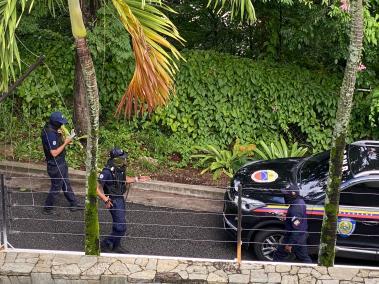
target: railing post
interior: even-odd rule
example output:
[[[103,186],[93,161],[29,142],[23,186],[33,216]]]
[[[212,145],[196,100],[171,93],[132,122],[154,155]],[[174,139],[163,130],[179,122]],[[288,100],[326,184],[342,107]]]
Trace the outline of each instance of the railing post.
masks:
[[[7,232],[7,228],[6,209],[6,189],[4,179],[4,175],[2,174],[0,174],[0,186],[1,192],[2,212],[2,235],[3,243],[2,245],[5,250],[8,248]]]
[[[240,266],[241,262],[241,254],[242,242],[241,238],[242,224],[242,186],[240,183],[238,186],[238,216],[237,235],[237,262]]]

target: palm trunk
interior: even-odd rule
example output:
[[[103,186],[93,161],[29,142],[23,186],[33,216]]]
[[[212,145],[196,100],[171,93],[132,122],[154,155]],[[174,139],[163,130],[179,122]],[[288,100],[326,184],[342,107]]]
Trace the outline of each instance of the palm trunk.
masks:
[[[100,251],[99,244],[99,234],[98,211],[97,197],[96,193],[97,183],[97,155],[98,147],[99,125],[99,98],[95,71],[89,49],[85,38],[76,38],[76,46],[83,73],[83,78],[85,83],[89,123],[87,145],[87,155],[86,164],[87,182],[85,220],[86,228],[85,251],[87,255],[99,255]]]
[[[83,74],[81,66],[78,55],[76,51],[75,70],[74,96],[74,121],[75,129],[79,136],[87,135],[87,130],[89,126],[89,117],[86,115],[82,115],[88,113],[86,98],[86,90],[83,78]]]
[[[332,146],[330,155],[329,172],[325,202],[325,211],[321,231],[321,235],[319,255],[318,261],[319,265],[330,267],[334,265],[337,224],[338,213],[339,209],[339,189],[341,181],[343,157],[346,144],[345,140],[347,135],[347,130],[351,112],[353,97],[355,86],[357,69],[360,62],[362,50],[363,28],[363,13],[362,0],[351,0],[351,12],[352,16],[351,25],[350,36],[349,55],[341,88],[340,95],[336,117],[336,124],[334,128]]]
[[[97,158],[99,127],[99,98],[95,70],[89,49],[86,40],[86,32],[83,21],[79,0],[68,0],[69,6],[72,31],[75,38],[75,42],[78,56],[82,71],[86,92],[86,99],[88,111],[89,125],[88,130],[86,168],[86,174],[87,178],[86,187],[86,197],[85,220],[85,253],[88,255],[100,255],[98,213],[96,189],[97,187]]]
[[[82,113],[88,113],[86,99],[86,93],[85,84],[83,78],[81,67],[78,56],[76,51],[75,70],[74,97],[74,114],[73,112],[75,129],[79,136],[87,135],[87,130],[89,126],[89,118]],[[83,21],[86,27],[89,21],[93,22],[96,17],[96,10],[100,3],[96,0],[80,0],[80,6],[82,11]]]

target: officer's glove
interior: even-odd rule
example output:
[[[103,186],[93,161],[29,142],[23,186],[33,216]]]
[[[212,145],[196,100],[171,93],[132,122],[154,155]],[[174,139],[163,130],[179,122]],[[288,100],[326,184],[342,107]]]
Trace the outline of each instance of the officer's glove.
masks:
[[[76,138],[76,134],[74,129],[72,129],[70,134],[69,137],[72,141],[74,138],[75,136]]]

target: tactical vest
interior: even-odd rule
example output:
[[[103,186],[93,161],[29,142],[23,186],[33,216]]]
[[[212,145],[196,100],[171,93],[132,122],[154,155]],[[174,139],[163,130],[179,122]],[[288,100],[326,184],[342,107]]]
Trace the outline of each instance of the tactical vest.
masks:
[[[125,175],[126,170],[124,169],[119,169],[115,167],[105,166],[105,170],[111,171],[110,172],[112,176],[112,182],[110,183],[106,183],[104,187],[104,193],[108,195],[123,195],[126,191],[126,173]]]

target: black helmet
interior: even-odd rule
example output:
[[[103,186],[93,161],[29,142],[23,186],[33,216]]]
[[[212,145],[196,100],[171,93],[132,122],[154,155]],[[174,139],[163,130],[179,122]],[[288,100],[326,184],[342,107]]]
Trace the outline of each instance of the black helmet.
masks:
[[[121,149],[117,148],[113,148],[109,153],[109,156],[112,160],[113,159],[117,157],[121,158],[122,159],[126,159],[128,158],[128,154]]]

